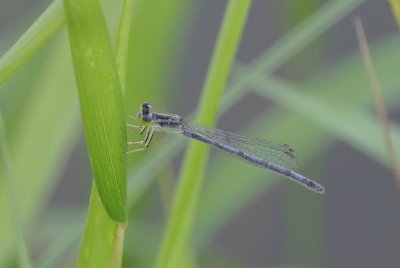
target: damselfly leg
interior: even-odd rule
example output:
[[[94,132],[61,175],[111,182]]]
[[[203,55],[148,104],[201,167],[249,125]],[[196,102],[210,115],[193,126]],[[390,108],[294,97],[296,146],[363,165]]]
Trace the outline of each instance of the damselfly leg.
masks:
[[[133,145],[137,144],[142,145],[144,146],[141,148],[137,148],[133,150],[127,151],[124,156],[124,157],[128,154],[136,152],[146,150],[149,145],[154,135],[155,130],[153,129],[155,128],[150,126],[150,127],[142,126],[144,127],[140,127],[140,132],[137,134],[141,135],[146,129],[146,133],[144,139],[140,141],[127,141],[127,145]],[[135,126],[133,127],[137,127],[139,126]]]
[[[144,131],[146,128],[146,126],[139,126],[130,124],[126,124],[127,128],[131,128],[137,130],[133,133],[140,135],[142,135]]]

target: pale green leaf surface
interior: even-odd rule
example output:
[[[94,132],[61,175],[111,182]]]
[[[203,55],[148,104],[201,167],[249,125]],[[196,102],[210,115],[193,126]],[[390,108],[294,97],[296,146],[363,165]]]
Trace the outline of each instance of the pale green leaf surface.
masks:
[[[15,130],[10,138],[10,155],[15,177],[15,187],[24,228],[28,229],[32,227],[33,216],[40,213],[54,187],[58,175],[65,164],[78,136],[78,128],[79,110],[76,92],[71,82],[72,75],[68,72],[71,68],[65,48],[66,39],[57,39],[56,44],[50,48],[49,56],[44,64],[35,84],[30,85],[35,93],[21,109],[18,118],[14,119]],[[0,262],[3,263],[13,245],[13,241],[10,233],[11,223],[6,216],[0,227]],[[9,215],[10,211],[4,198],[7,196],[4,181],[0,181],[0,215]],[[65,50],[64,54],[59,52]]]
[[[7,187],[8,201],[9,209],[11,213],[11,218],[12,224],[14,231],[18,254],[18,262],[19,266],[23,268],[27,268],[32,267],[25,240],[24,235],[23,222],[22,222],[20,213],[19,206],[16,195],[15,182],[15,178],[13,174],[9,153],[8,144],[5,132],[5,127],[3,117],[0,110],[0,179],[7,182]]]

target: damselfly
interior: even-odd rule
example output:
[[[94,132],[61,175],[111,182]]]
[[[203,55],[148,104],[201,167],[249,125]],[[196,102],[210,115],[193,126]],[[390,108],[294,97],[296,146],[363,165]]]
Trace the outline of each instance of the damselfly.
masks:
[[[302,185],[311,190],[317,193],[324,193],[324,188],[320,185],[312,180],[293,171],[297,165],[297,159],[294,151],[288,144],[279,144],[274,142],[261,139],[243,136],[214,128],[210,128],[183,120],[181,116],[170,114],[158,114],[151,111],[152,107],[150,103],[143,103],[136,119],[143,121],[145,125],[139,126],[128,124],[128,126],[139,129],[139,135],[145,133],[143,141],[129,142],[127,144],[140,144],[144,147],[134,150],[126,152],[129,153],[146,149],[149,145],[156,130],[161,131],[176,133],[205,143],[246,161],[263,168],[269,169]]]

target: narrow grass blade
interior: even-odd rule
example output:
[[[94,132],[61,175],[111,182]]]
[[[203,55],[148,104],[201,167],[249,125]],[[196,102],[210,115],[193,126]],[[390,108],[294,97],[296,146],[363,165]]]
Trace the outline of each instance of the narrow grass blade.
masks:
[[[184,248],[188,240],[193,222],[199,194],[202,182],[208,154],[208,148],[202,144],[198,143],[191,143],[188,149],[182,169],[181,174],[181,180],[175,195],[172,207],[171,214],[158,257],[156,267],[176,267],[180,259],[184,258]],[[234,0],[229,2],[226,12],[210,67],[208,72],[205,87],[200,102],[198,121],[203,124],[210,125],[214,124],[218,113],[218,109],[228,75],[229,75],[246,20],[251,1],[247,0]]]
[[[58,32],[65,22],[65,18],[62,4],[62,0],[55,0],[35,22],[5,54],[0,58],[0,85],[4,84],[18,69],[21,66],[29,60],[33,54],[57,32]]]
[[[85,1],[65,0],[65,9],[76,78],[78,89],[81,109],[90,160],[99,194],[106,210],[110,217],[117,221],[126,222],[126,167],[123,159],[126,149],[125,143],[126,137],[122,96],[118,75],[115,66],[115,62],[108,33],[99,3],[95,0]]]
[[[12,220],[12,224],[14,228],[14,233],[18,251],[18,262],[19,266],[23,268],[27,268],[32,267],[25,240],[24,235],[23,223],[21,219],[19,206],[16,194],[15,179],[12,170],[7,141],[5,134],[4,122],[3,117],[0,110],[0,173],[0,179],[7,181],[7,190],[9,198],[7,203],[10,207],[11,216]]]
[[[368,77],[370,86],[373,96],[375,104],[376,111],[378,116],[380,125],[382,129],[383,138],[385,145],[387,151],[388,157],[395,181],[397,188],[398,192],[400,192],[400,171],[398,166],[397,161],[396,153],[393,146],[393,142],[390,133],[388,118],[385,105],[383,100],[382,93],[382,88],[378,79],[373,62],[371,56],[368,43],[365,34],[363,26],[360,18],[356,17],[354,21],[355,28],[357,35],[360,50],[361,54]]]

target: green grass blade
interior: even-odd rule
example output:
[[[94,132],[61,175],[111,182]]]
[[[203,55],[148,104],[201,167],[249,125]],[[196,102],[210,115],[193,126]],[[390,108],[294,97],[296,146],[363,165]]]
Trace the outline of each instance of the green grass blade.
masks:
[[[15,178],[12,173],[11,163],[10,159],[9,154],[5,132],[3,116],[0,111],[0,168],[0,178],[7,180],[7,190],[9,198],[9,202],[8,203],[10,207],[12,224],[14,228],[14,233],[18,251],[18,263],[20,267],[27,268],[32,267],[26,244],[23,233],[23,226],[22,221],[20,216],[20,212],[19,205],[17,200],[15,182]]]
[[[82,112],[91,163],[95,177],[95,184],[93,184],[88,216],[79,261],[79,267],[117,267],[121,266],[124,232],[127,225],[116,222],[126,222],[126,166],[122,159],[127,146],[122,146],[126,140],[122,95],[119,79],[125,79],[126,62],[120,62],[117,69],[115,64],[110,41],[104,19],[98,1],[87,1],[83,6],[77,1],[65,1],[65,7],[73,57],[78,85]],[[129,5],[125,4],[122,11],[126,16],[122,15],[118,39],[119,44],[117,52],[119,56],[126,54],[127,46],[120,43],[128,40],[123,36],[129,29]]]
[[[78,88],[81,109],[90,160],[99,194],[107,212],[115,221],[126,222],[126,168],[125,163],[122,159],[126,148],[125,144],[126,138],[122,94],[111,45],[104,19],[99,3],[95,0],[85,1],[69,0],[64,2],[76,79]]]
[[[187,152],[182,170],[181,179],[173,202],[171,215],[158,257],[156,267],[176,267],[184,253],[184,247],[189,237],[190,231],[193,221],[204,172],[207,160],[208,150],[207,146],[199,143],[191,143]],[[224,19],[214,54],[212,60],[204,89],[200,102],[198,121],[209,126],[215,123],[221,98],[223,94],[226,81],[232,67],[233,62],[246,20],[251,1],[235,0],[229,2]]]
[[[63,10],[62,1],[60,0],[55,0],[35,22],[5,54],[0,58],[0,85],[4,84],[23,64],[27,62],[36,51],[40,48],[57,32],[58,32],[65,22],[65,18]]]

